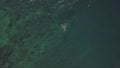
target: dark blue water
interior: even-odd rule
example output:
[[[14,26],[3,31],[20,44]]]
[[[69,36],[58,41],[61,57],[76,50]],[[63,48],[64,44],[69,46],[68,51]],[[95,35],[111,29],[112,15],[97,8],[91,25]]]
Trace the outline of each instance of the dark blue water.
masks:
[[[93,7],[88,8],[86,7],[83,9],[78,9],[79,5],[76,5],[74,11],[75,13],[74,17],[71,19],[73,20],[71,29],[66,33],[64,34],[63,39],[64,41],[59,45],[55,47],[49,52],[52,52],[45,55],[48,57],[44,57],[42,61],[36,63],[36,66],[43,66],[43,68],[120,68],[120,35],[119,28],[120,30],[119,24],[120,26],[119,21],[119,1],[113,1],[113,2],[109,0],[103,0],[101,1],[96,1],[95,6]],[[77,9],[76,7],[77,6]],[[45,63],[42,63],[43,62]]]

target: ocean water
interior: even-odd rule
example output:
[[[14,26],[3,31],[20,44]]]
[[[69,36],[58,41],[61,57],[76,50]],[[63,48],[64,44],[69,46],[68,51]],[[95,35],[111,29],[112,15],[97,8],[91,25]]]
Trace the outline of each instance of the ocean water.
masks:
[[[119,68],[120,66],[120,45],[119,38],[120,40],[119,23],[119,1],[103,0],[49,0],[51,1],[45,0],[18,0],[20,1],[12,0],[11,1],[5,0],[1,0],[0,3],[0,36],[0,68]]]

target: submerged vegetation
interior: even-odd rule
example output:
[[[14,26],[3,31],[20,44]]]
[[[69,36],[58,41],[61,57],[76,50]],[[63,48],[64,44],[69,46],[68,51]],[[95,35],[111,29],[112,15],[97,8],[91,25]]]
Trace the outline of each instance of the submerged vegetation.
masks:
[[[72,19],[71,19],[74,15],[75,12],[72,10],[74,10],[77,3],[85,4],[85,3],[89,1],[85,0],[82,1],[78,0],[37,0],[0,0],[0,68],[30,68],[30,67],[38,58],[43,57],[42,54],[43,54],[53,47],[58,45],[58,44],[62,43],[62,41],[64,33],[70,29],[70,27],[68,26],[63,29],[61,26],[62,25],[67,23],[67,25],[71,25],[72,23]]]

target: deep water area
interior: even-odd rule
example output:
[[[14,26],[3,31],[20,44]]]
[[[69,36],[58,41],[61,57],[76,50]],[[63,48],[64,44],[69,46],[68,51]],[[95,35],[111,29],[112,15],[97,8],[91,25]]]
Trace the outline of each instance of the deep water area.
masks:
[[[115,0],[116,1],[108,0],[0,0],[0,68],[120,68],[120,39],[119,14],[119,1]]]

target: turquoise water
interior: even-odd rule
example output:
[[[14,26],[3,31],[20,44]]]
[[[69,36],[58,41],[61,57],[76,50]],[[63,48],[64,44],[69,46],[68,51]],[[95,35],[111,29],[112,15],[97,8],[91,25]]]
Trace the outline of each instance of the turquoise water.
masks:
[[[119,12],[117,3],[110,0],[61,0],[63,1],[55,0],[21,0],[17,1],[13,0],[10,1],[6,0],[2,1],[2,0],[0,2],[0,68],[119,68],[120,66],[120,58],[119,60],[120,54],[120,48],[119,37],[120,39],[119,32],[119,16],[118,12]]]

